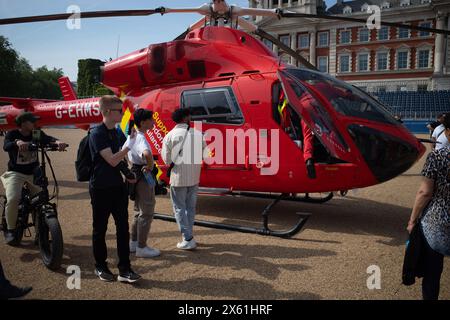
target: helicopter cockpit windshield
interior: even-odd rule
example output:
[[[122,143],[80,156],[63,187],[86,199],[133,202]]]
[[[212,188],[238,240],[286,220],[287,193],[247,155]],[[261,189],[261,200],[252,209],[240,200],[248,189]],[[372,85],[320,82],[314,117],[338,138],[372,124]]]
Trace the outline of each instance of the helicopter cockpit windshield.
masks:
[[[362,90],[358,88],[324,74],[307,70],[297,69],[287,69],[286,71],[304,84],[312,87],[324,95],[336,111],[341,114],[347,116],[360,118],[389,124],[398,125],[398,121],[376,100]]]
[[[314,134],[332,158],[341,160],[347,162],[351,162],[352,158],[348,146],[325,108],[306,86],[295,77],[285,71],[280,70],[278,75],[289,104]]]

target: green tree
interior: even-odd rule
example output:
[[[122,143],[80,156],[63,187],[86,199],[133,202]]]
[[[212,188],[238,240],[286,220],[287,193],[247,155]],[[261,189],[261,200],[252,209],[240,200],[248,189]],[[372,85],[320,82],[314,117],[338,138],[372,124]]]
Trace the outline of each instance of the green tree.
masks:
[[[41,67],[34,71],[26,59],[22,58],[5,37],[0,36],[0,96],[23,97],[56,99],[60,99],[62,95],[59,88],[58,80],[63,74],[61,69],[48,70],[46,66]]]
[[[82,59],[78,61],[78,76],[77,81],[78,91],[78,95],[83,97],[86,96],[92,96],[96,95],[96,91],[99,87],[100,81],[100,67],[104,65],[103,61],[96,59]]]

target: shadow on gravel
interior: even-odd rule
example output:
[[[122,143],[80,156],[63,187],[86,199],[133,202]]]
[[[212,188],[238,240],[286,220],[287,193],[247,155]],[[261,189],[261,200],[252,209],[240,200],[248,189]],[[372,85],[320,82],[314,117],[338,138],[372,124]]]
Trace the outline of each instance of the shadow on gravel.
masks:
[[[259,281],[236,278],[224,279],[217,279],[201,277],[198,277],[187,280],[179,281],[173,281],[143,280],[136,284],[134,287],[146,290],[148,289],[157,288],[177,292],[182,292],[188,294],[194,294],[203,297],[214,297],[236,299],[244,300],[249,299],[288,299],[319,300],[322,296],[307,292],[293,292],[277,291],[269,284]]]
[[[277,230],[289,228],[297,222],[295,212],[304,212],[313,214],[304,228],[331,233],[335,232],[339,233],[359,235],[372,235],[389,238],[378,242],[391,246],[403,245],[406,238],[405,227],[412,209],[399,206],[348,196],[344,198],[338,197],[324,204],[311,204],[282,201],[274,207],[270,216],[271,228]],[[261,226],[261,213],[265,206],[269,204],[270,200],[243,198],[219,197],[211,197],[201,196],[198,202],[198,215],[200,219],[213,219],[224,223],[245,225],[257,227]],[[302,240],[302,232],[292,238]]]

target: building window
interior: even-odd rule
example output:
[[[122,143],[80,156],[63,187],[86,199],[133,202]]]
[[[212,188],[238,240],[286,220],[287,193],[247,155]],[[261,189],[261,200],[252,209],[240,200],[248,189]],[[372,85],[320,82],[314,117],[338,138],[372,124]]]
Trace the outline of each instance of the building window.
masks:
[[[340,44],[347,44],[351,42],[351,32],[350,30],[346,30],[344,31],[340,31]]]
[[[420,92],[428,91],[428,85],[426,84],[421,84],[420,86],[419,84],[417,90]]]
[[[349,72],[350,70],[350,55],[341,55],[339,58],[339,71],[342,72]]]
[[[363,54],[358,54],[358,71],[362,72],[367,71],[368,71],[369,63],[369,54],[367,53],[361,53]]]
[[[409,6],[411,4],[410,0],[401,0],[400,5],[402,7]]]
[[[430,22],[423,22],[425,23],[420,23],[419,26],[421,27],[430,28],[432,27],[432,23]],[[424,31],[420,31],[419,34],[420,37],[426,37],[430,36],[430,32]]]
[[[430,50],[426,49],[427,50],[419,50],[418,53],[418,68],[429,68],[429,64]]]
[[[388,68],[388,53],[386,52],[378,52],[377,55],[377,70],[387,70]]]
[[[352,8],[350,6],[346,6],[343,10],[343,13],[346,14],[351,14],[352,12]]]
[[[397,69],[407,69],[408,67],[408,58],[409,52],[407,51],[398,51],[397,54]]]
[[[385,26],[383,26],[379,29],[378,34],[378,40],[388,40],[389,38],[389,27]]]
[[[309,43],[309,34],[302,34],[304,35],[299,35],[298,39],[299,47],[300,48],[309,48],[310,44]]]
[[[318,35],[318,46],[321,47],[327,47],[328,45],[328,32],[319,32]]]
[[[290,64],[291,60],[289,55],[285,54],[284,53],[281,57],[281,61],[285,64]]]
[[[273,51],[273,43],[267,39],[263,39],[263,42],[266,47],[270,50]]]
[[[402,39],[405,38],[409,38],[409,29],[405,28],[399,28],[398,31],[398,38]]]
[[[281,35],[279,38],[280,41],[287,46],[290,47],[290,35]]]
[[[318,59],[318,68],[320,72],[324,72],[324,73],[328,72],[328,57],[326,56],[319,56]]]
[[[369,40],[369,30],[367,28],[363,28],[359,30],[359,41],[362,42],[368,42]]]

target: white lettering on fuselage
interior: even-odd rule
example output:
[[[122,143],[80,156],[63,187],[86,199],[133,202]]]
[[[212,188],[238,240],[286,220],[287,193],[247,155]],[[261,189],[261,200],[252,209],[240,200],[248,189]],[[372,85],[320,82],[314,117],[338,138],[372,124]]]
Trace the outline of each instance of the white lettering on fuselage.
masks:
[[[65,117],[72,119],[78,118],[95,117],[100,116],[100,111],[98,102],[83,102],[79,103],[66,105],[65,104],[56,106],[55,111],[55,115],[57,119],[61,119]]]

